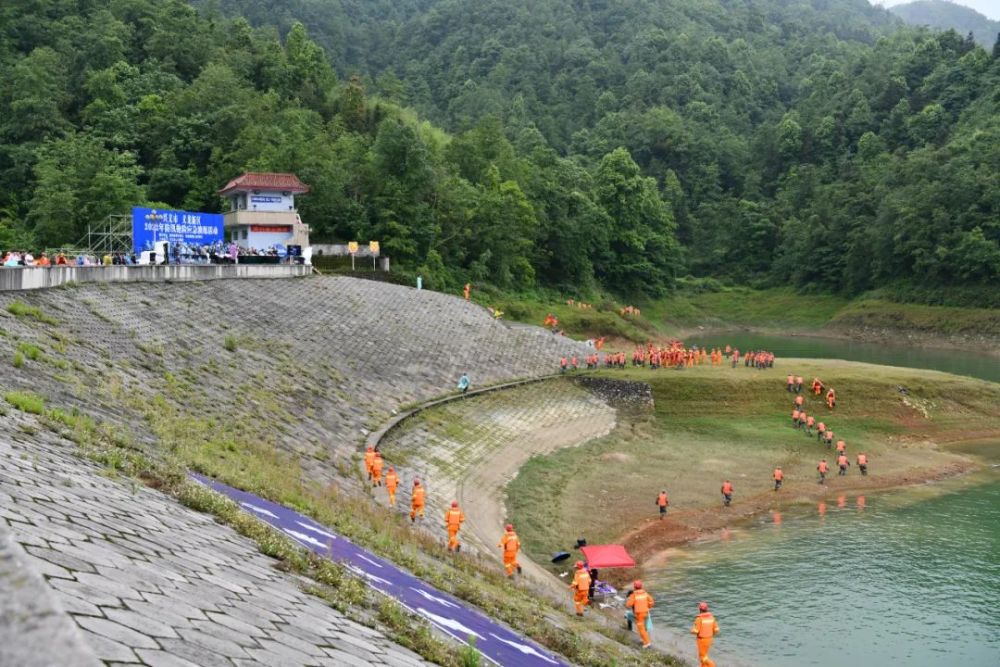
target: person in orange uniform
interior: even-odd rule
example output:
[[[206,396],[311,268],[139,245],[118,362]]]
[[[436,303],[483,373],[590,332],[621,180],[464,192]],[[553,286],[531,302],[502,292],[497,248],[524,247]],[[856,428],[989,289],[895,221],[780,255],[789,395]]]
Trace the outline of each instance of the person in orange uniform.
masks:
[[[792,424],[794,428],[798,428],[799,423],[800,413],[799,409],[797,407],[793,409],[791,417],[792,419]]]
[[[699,605],[699,613],[695,618],[694,623],[691,629],[691,634],[695,634],[697,645],[700,664],[703,667],[715,667],[715,663],[708,656],[714,638],[720,631],[719,625],[713,615],[709,612],[707,603],[702,601]]]
[[[850,464],[848,457],[844,454],[840,454],[838,457],[837,462],[839,469],[839,476],[845,476],[847,473],[847,469]]]
[[[807,435],[811,437],[812,433],[812,429],[815,423],[815,419],[812,415],[808,415],[806,419],[806,431]]]
[[[634,590],[629,596],[626,602],[626,607],[631,608],[635,616],[635,620],[634,624],[643,642],[643,648],[649,648],[652,644],[646,628],[646,620],[650,610],[654,605],[654,599],[648,592],[643,589],[643,584],[639,579],[634,582]]]
[[[842,439],[837,441],[836,446],[836,450],[838,455],[842,455],[846,453],[846,442]]]
[[[823,385],[822,386],[822,381],[818,378],[814,378],[811,385],[812,390],[815,396],[819,396],[821,394]]]
[[[804,380],[802,376],[795,376],[795,385],[796,383],[795,392],[797,393],[801,393]]]
[[[828,428],[825,433],[825,442],[827,449],[831,449],[834,439],[834,432],[832,429]]]
[[[822,459],[818,464],[817,468],[819,475],[819,483],[824,485],[826,475],[828,471],[828,465],[826,460]]]
[[[826,394],[826,402],[828,406],[831,410],[835,407],[836,401],[836,395],[835,391],[832,387]]]
[[[663,520],[666,514],[669,503],[666,490],[662,490],[658,495],[656,502],[659,509],[659,516],[660,520]]]
[[[583,616],[584,609],[589,602],[589,591],[591,580],[589,572],[584,566],[583,561],[577,561],[575,565],[575,571],[572,583],[568,587],[574,591],[574,603],[577,616]]]
[[[789,374],[786,379],[786,391],[790,392],[794,392],[795,378],[793,375]]]
[[[464,298],[467,302],[470,298],[471,288],[471,284],[467,283],[464,285],[463,292]]]
[[[804,397],[800,394],[795,397],[794,406],[800,409],[802,409],[802,408],[804,404]]]
[[[395,497],[399,482],[399,478],[394,468],[390,466],[387,473],[385,483],[388,494],[390,508],[395,506]]]
[[[453,500],[450,507],[445,514],[445,523],[448,534],[448,551],[460,552],[461,547],[457,537],[461,525],[465,520],[464,514],[459,507],[457,500]]]
[[[817,438],[820,443],[824,439],[826,430],[826,426],[824,422],[818,422],[817,427]]]
[[[371,480],[373,475],[373,464],[375,456],[375,452],[373,447],[369,446],[366,450],[364,457],[364,462],[368,479]]]
[[[857,456],[857,464],[862,476],[867,476],[868,460],[867,456],[863,453],[859,453]]]
[[[724,506],[730,506],[734,489],[732,483],[728,479],[723,482],[721,488],[721,492],[723,496]]]
[[[411,507],[410,516],[411,522],[415,522],[416,517],[424,518],[424,514],[426,495],[425,489],[420,483],[419,479],[415,479],[413,483],[413,488],[411,494]]]
[[[774,484],[774,491],[777,491],[781,488],[783,480],[783,472],[781,467],[776,467],[773,474]]]
[[[517,555],[521,545],[512,525],[508,523],[505,528],[505,532],[497,546],[502,549],[503,555],[503,562],[507,577],[513,578],[515,569],[519,575],[523,571],[517,560]]]
[[[382,475],[384,463],[380,453],[376,452],[372,462],[371,473],[371,477],[373,486],[382,486]]]

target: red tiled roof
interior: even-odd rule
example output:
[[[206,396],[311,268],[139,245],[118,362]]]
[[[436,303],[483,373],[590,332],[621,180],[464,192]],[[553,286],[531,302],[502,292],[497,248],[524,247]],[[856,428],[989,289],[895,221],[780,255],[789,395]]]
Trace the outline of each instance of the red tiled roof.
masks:
[[[253,172],[247,172],[238,177],[231,180],[224,187],[217,192],[222,196],[233,191],[254,190],[279,191],[297,193],[309,193],[309,187],[301,182],[295,174],[287,173]]]

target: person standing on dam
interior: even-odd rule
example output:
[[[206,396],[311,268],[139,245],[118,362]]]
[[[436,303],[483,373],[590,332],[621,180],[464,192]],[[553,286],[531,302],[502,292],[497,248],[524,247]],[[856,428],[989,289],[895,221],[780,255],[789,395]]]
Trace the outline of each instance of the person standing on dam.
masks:
[[[460,552],[461,546],[457,537],[461,525],[465,520],[465,515],[459,507],[457,500],[453,500],[450,507],[445,513],[445,525],[448,535],[448,551]]]
[[[503,562],[507,578],[513,578],[515,570],[519,574],[523,571],[517,560],[517,555],[521,545],[518,537],[515,532],[512,524],[506,524],[505,531],[497,546],[503,550]]]
[[[569,584],[569,588],[573,591],[576,616],[583,616],[585,607],[589,604],[589,593],[591,578],[589,573],[582,561],[575,562],[575,572],[573,577],[573,581]]]
[[[734,488],[731,482],[727,478],[723,483],[721,487],[721,493],[723,497],[724,502],[724,506],[728,507],[731,504]]]
[[[411,508],[410,515],[411,523],[415,521],[418,516],[422,519],[424,516],[426,493],[424,488],[420,483],[419,479],[414,479],[411,495]]]
[[[396,492],[399,482],[399,478],[393,466],[390,466],[387,473],[385,483],[388,494],[389,506],[394,508],[396,499]]]

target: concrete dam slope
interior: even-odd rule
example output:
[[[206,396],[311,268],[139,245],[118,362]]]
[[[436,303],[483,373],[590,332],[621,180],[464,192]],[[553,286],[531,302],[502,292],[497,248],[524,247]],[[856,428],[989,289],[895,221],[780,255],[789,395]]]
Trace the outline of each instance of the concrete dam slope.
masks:
[[[583,354],[585,346],[537,328],[496,321],[482,308],[442,294],[341,277],[307,277],[289,280],[217,280],[211,282],[79,285],[0,295],[0,363],[4,363],[2,392],[30,392],[46,398],[46,406],[87,415],[130,438],[152,458],[208,446],[198,439],[211,430],[237,442],[256,442],[294,457],[305,479],[352,491],[360,484],[347,472],[365,435],[402,407],[453,391],[459,375],[469,373],[474,386],[551,373],[562,354]],[[0,664],[279,665],[422,664],[419,657],[301,591],[297,577],[277,571],[250,540],[134,481],[117,479],[78,455],[77,444],[47,429],[36,417],[4,404],[0,424],[0,590],[6,599],[0,610],[21,622],[0,627]],[[14,651],[27,641],[53,652],[29,658]]]

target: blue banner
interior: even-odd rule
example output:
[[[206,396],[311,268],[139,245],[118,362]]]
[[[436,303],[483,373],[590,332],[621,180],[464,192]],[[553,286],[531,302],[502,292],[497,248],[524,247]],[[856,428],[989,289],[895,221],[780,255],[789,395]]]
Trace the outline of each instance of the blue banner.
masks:
[[[223,214],[192,212],[134,207],[132,211],[133,247],[136,252],[153,249],[154,242],[167,241],[172,247],[176,242],[186,246],[203,246],[215,244],[224,241]]]

